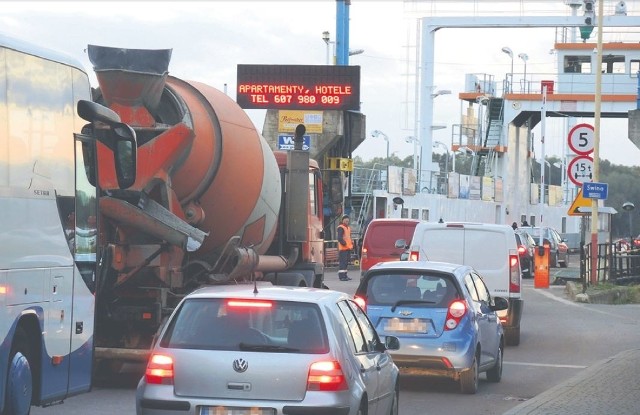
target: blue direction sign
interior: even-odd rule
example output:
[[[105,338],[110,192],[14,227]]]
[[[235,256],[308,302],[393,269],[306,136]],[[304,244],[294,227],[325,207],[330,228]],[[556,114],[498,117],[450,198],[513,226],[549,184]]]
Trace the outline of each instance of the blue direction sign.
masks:
[[[600,199],[604,200],[607,199],[608,193],[608,184],[606,183],[586,182],[582,184],[582,189],[583,197],[594,199]]]
[[[294,150],[294,134],[280,134],[278,137],[278,150]],[[302,148],[304,151],[308,151],[310,147],[310,135],[303,135],[303,146]]]

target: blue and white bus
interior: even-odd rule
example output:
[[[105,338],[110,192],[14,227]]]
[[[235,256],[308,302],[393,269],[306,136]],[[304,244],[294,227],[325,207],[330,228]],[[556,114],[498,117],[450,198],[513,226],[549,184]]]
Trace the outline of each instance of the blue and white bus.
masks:
[[[95,142],[79,133],[85,123],[77,113],[78,103],[84,100],[87,112],[91,113],[91,89],[87,74],[74,59],[0,35],[0,415],[20,415],[29,413],[31,405],[45,406],[91,389],[95,298],[94,292],[99,254],[98,241],[98,217],[95,181]],[[97,119],[104,118],[106,123],[120,121],[101,114],[92,114]],[[128,144],[135,150],[135,137],[128,137]],[[113,148],[120,144],[117,138],[109,137]]]

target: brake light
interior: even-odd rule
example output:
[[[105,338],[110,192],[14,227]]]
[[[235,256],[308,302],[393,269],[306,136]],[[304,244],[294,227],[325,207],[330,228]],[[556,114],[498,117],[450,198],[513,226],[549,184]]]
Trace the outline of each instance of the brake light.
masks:
[[[452,330],[456,328],[466,313],[467,309],[467,303],[461,300],[454,300],[449,306],[445,322],[445,330]]]
[[[361,261],[367,258],[368,250],[367,248],[363,247],[361,253]]]
[[[311,364],[309,371],[307,386],[307,390],[312,391],[334,391],[347,390],[348,386],[343,372],[338,361],[319,361]]]
[[[520,293],[520,283],[521,279],[520,268],[519,264],[518,255],[514,254],[509,254],[509,268],[510,280],[509,289],[510,293]]]
[[[273,304],[271,301],[267,301],[245,300],[230,300],[226,303],[229,307],[250,308],[271,308]]]
[[[409,261],[418,261],[419,259],[419,252],[417,251],[412,251],[410,252]]]
[[[526,247],[523,245],[519,245],[518,248],[518,252],[520,256],[524,256],[527,251]]]
[[[366,299],[362,297],[358,296],[356,296],[355,295],[354,300],[358,306],[360,306],[361,309],[366,312]]]
[[[145,373],[145,379],[148,384],[157,384],[172,385],[174,376],[173,359],[169,356],[158,354],[153,354],[148,363]]]

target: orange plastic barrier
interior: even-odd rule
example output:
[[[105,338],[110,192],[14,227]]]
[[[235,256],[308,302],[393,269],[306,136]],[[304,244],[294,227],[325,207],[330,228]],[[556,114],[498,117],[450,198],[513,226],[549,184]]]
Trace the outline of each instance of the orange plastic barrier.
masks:
[[[536,248],[534,259],[534,288],[549,288],[549,258],[550,248],[548,244],[544,244],[544,247],[540,247]]]

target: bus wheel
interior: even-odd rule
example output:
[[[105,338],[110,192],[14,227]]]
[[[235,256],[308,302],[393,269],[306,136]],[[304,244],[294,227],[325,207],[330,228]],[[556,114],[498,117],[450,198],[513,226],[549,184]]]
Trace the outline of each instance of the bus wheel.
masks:
[[[26,334],[23,329],[18,328],[16,332],[16,336],[13,343],[10,355],[8,373],[6,387],[5,414],[28,415],[30,412],[33,390],[32,370],[29,360],[30,352]]]

